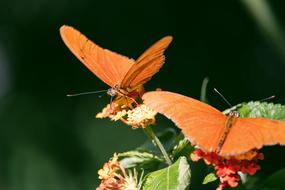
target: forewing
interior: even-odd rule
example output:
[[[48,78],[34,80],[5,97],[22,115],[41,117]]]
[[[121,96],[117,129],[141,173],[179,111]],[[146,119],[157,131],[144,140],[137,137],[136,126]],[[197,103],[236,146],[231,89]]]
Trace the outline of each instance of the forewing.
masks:
[[[221,150],[220,155],[235,155],[244,153],[252,149],[259,149],[265,145],[274,145],[276,144],[285,145],[285,122],[281,121],[262,118],[239,118],[235,124],[232,127],[229,133]]]
[[[82,34],[77,30],[72,27],[64,25],[60,29],[60,33],[63,40],[66,45],[77,58],[91,71],[99,78],[107,84],[112,87],[120,82],[124,77],[128,71],[134,64],[134,60],[128,58],[124,56],[118,54],[106,49],[104,49],[94,43]]]
[[[172,36],[166,36],[157,42],[144,52],[136,61],[136,62],[130,69],[125,76],[120,85],[121,88],[134,87],[143,84],[151,79],[154,74],[158,72],[164,63],[165,59],[164,52],[172,40]]]
[[[144,94],[143,97],[144,102],[147,106],[171,119],[175,123],[177,127],[181,129],[184,135],[193,143],[197,144],[203,149],[207,151],[215,151],[222,135],[224,131],[224,127],[226,119],[226,116],[224,115],[218,110],[206,104],[192,98],[188,97],[178,94],[170,92],[160,91],[150,92]]]

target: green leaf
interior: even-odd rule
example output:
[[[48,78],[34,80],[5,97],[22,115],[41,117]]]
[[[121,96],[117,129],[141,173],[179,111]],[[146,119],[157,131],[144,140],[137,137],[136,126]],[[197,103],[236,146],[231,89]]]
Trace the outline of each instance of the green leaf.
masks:
[[[191,174],[190,171],[190,167],[187,161],[186,157],[180,157],[174,164],[168,167],[148,174],[144,179],[142,187],[143,190],[183,190],[187,189],[190,183]]]
[[[264,181],[263,186],[261,189],[262,190],[283,190],[285,186],[285,168],[282,169],[276,172],[270,176]]]
[[[189,157],[190,153],[192,152],[194,148],[191,145],[190,147],[190,143],[188,139],[184,137],[184,136],[181,132],[181,134],[177,136],[176,141],[173,148],[172,152],[172,156],[175,161],[178,157],[183,156]]]
[[[231,108],[224,111],[225,114],[227,114],[231,111],[236,110],[240,113],[240,117],[260,117],[272,119],[281,120],[285,120],[285,105],[269,103],[265,102],[260,102],[256,101],[254,102],[253,101],[246,103],[242,103],[235,106]]]
[[[204,184],[206,184],[214,181],[218,179],[214,173],[210,173],[204,178],[203,183]]]
[[[147,152],[133,151],[129,151],[127,152],[120,153],[118,154],[119,160],[120,162],[125,169],[132,168],[136,168],[139,170],[143,168],[146,172],[148,171],[152,171],[156,169],[157,169],[159,164],[165,160],[163,160],[153,154]]]
[[[247,103],[242,105],[238,110],[240,113],[242,118],[243,117],[261,117],[280,120],[285,120],[285,106],[280,104],[276,104],[264,102],[249,102]]]

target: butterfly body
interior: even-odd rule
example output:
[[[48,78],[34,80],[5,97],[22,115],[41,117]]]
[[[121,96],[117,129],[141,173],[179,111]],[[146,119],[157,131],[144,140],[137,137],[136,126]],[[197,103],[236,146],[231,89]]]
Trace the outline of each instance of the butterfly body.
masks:
[[[156,91],[154,92],[149,92],[144,94],[142,98],[147,106],[171,119],[187,138],[194,144],[198,145],[203,150],[207,152],[217,152],[219,155],[224,156],[239,155],[247,152],[253,149],[259,149],[265,145],[274,145],[276,144],[285,145],[285,122],[283,121],[261,118],[240,118],[238,112],[233,111],[227,116],[220,111],[209,105],[189,97],[188,97],[175,93],[163,91]]]
[[[227,117],[224,127],[224,131],[222,136],[220,138],[218,143],[217,148],[215,152],[219,153],[220,152],[225,141],[232,127],[235,123],[239,117],[239,112],[235,111],[231,111]]]

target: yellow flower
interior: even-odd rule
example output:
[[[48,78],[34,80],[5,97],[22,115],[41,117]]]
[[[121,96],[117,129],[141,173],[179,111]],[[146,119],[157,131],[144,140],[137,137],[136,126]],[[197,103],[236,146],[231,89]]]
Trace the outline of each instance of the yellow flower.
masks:
[[[143,104],[139,104],[132,99],[129,99],[125,97],[121,97],[119,98],[114,100],[111,105],[109,104],[99,113],[96,116],[96,118],[109,118],[113,121],[117,121],[120,120],[124,123],[128,125],[131,125],[133,128],[146,127],[147,125],[155,123],[155,116],[157,113],[149,108],[145,105]]]
[[[99,177],[100,180],[101,178],[101,184],[95,189],[98,190],[140,190],[141,185],[142,183],[142,179],[143,175],[141,175],[141,177],[138,181],[138,175],[135,168],[133,174],[130,170],[129,175],[128,174],[118,160],[118,157],[116,153],[115,153],[112,159],[113,160],[111,160],[104,164],[103,168],[98,171]]]
[[[143,86],[139,86],[132,89],[128,89],[124,92],[125,96],[123,95],[116,96],[113,101],[104,108],[101,112],[96,115],[96,118],[109,118],[113,121],[117,121],[119,120],[128,125],[130,125],[134,128],[145,127],[148,125],[156,123],[155,122],[155,116],[157,113],[149,108],[145,105],[141,103],[142,101],[141,97],[144,92]]]
[[[104,180],[108,179],[109,178],[113,178],[115,175],[116,171],[119,167],[118,157],[116,153],[115,153],[112,159],[108,162],[104,164],[103,168],[98,171],[99,179]]]
[[[123,119],[124,116],[127,115],[127,111],[125,110],[121,110],[123,111],[119,111],[116,115],[112,116],[110,116],[111,120],[116,121],[122,119]]]
[[[133,109],[128,111],[127,114],[127,123],[135,128],[140,127],[145,127],[150,124],[153,124],[155,121],[155,116],[157,113],[145,105],[143,104]]]
[[[96,115],[96,118],[105,118],[110,116],[115,111],[111,108],[110,104],[106,104],[108,105],[104,108],[103,109],[103,110]],[[116,106],[114,105],[112,104],[112,106]]]

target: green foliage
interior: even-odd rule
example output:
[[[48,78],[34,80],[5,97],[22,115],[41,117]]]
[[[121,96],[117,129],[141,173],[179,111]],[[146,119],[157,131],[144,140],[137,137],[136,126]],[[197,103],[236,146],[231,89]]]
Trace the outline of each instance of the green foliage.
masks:
[[[240,107],[238,107],[237,111],[239,111],[242,118],[243,117],[262,117],[271,119],[284,120],[285,120],[285,106],[280,104],[276,104],[264,102],[251,102],[253,101],[246,103],[242,103]]]
[[[181,134],[177,136],[176,141],[175,143],[172,151],[171,154],[174,160],[178,159],[181,156],[189,156],[191,152],[192,152],[194,148],[191,145],[190,147],[190,143],[187,138],[186,139],[182,133]]]
[[[216,175],[214,173],[210,173],[204,178],[203,183],[204,184],[206,184],[217,180],[218,179]]]
[[[142,169],[146,171],[150,170],[151,171],[159,167],[157,166],[163,162],[163,160],[162,159],[153,154],[147,152],[133,151],[127,151],[129,152],[119,153],[118,155],[120,162],[125,169],[132,168],[136,168],[138,171]]]
[[[285,186],[285,168],[282,169],[276,172],[271,175],[266,179],[265,180],[263,183],[261,190],[283,190]]]
[[[142,189],[145,190],[182,190],[187,189],[190,183],[190,179],[191,175],[190,171],[190,167],[185,157],[180,157],[174,164],[168,167],[148,174],[144,179]]]

